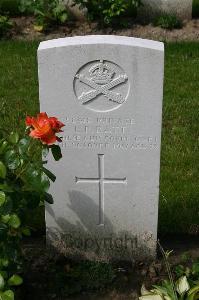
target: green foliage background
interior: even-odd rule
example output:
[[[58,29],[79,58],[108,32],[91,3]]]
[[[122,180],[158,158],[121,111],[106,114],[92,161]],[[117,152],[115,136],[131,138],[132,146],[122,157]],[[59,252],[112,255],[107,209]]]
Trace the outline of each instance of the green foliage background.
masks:
[[[199,18],[199,0],[193,0],[193,4],[192,15],[194,18]]]

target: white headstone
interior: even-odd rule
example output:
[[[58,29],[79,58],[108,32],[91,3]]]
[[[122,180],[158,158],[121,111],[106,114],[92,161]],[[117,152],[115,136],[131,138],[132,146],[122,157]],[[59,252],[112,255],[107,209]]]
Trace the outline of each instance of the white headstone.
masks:
[[[55,162],[50,157],[48,166],[57,176],[56,182],[51,185],[51,191],[55,204],[46,206],[46,221],[48,241],[60,251],[76,255],[80,255],[91,258],[108,258],[139,259],[154,256],[156,249],[158,211],[160,156],[162,99],[163,91],[164,45],[158,42],[127,37],[111,36],[86,36],[60,39],[42,42],[38,51],[40,97],[41,111],[46,111],[49,115],[59,117],[66,125],[64,131],[62,147],[63,158],[59,162]]]

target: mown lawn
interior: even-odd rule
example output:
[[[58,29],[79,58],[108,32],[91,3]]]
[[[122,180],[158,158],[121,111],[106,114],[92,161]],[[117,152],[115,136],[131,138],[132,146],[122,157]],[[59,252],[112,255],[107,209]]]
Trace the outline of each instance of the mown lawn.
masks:
[[[167,45],[166,50],[165,78],[164,97],[163,124],[161,167],[159,230],[162,232],[189,232],[195,230],[199,232],[199,178],[198,174],[199,164],[199,145],[198,141],[199,133],[199,43],[180,43],[178,44],[171,44]]]
[[[199,230],[199,178],[198,174],[199,164],[199,142],[198,144],[199,122],[199,43],[186,43],[170,44],[166,45],[165,81],[164,96],[162,148],[161,163],[160,202],[159,217],[159,232],[163,234],[166,233],[189,233],[194,230]],[[22,128],[19,121],[23,121],[26,114],[34,114],[39,110],[38,95],[37,67],[36,56],[37,42],[23,42],[5,41],[0,43],[0,105],[4,104],[4,114],[5,118],[0,120],[0,126],[11,128]]]

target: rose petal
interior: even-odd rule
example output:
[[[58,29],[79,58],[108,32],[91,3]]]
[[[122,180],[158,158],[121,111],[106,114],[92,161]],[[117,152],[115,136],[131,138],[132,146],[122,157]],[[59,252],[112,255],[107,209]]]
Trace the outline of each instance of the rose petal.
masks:
[[[63,131],[60,129],[65,125],[61,122],[55,117],[48,117],[47,113],[43,112],[42,112],[38,114],[36,118],[27,116],[27,124],[31,124],[32,128],[32,129],[29,135],[33,138],[42,140],[41,141],[41,142],[49,145],[54,143],[57,141],[61,141],[61,138],[57,137],[55,134]]]

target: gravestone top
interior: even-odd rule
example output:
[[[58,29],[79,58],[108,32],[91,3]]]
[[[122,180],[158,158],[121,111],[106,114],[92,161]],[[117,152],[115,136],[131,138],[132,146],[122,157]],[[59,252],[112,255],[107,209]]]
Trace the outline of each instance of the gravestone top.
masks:
[[[113,44],[118,45],[140,47],[163,51],[164,49],[164,43],[160,42],[138,38],[128,37],[124,36],[104,35],[91,35],[87,36],[79,36],[63,38],[55,39],[41,42],[39,46],[38,50],[45,50],[45,49],[69,46],[92,44]]]
[[[49,157],[48,168],[56,175],[57,181],[51,185],[50,192],[54,199],[54,205],[46,205],[46,216],[47,238],[54,247],[60,251],[89,258],[98,258],[141,259],[155,256],[157,233],[160,156],[163,84],[164,56],[164,47],[163,43],[135,38],[119,36],[80,36],[41,42],[38,50],[40,109],[59,118],[65,125],[61,147],[63,156],[62,160],[56,163]]]

